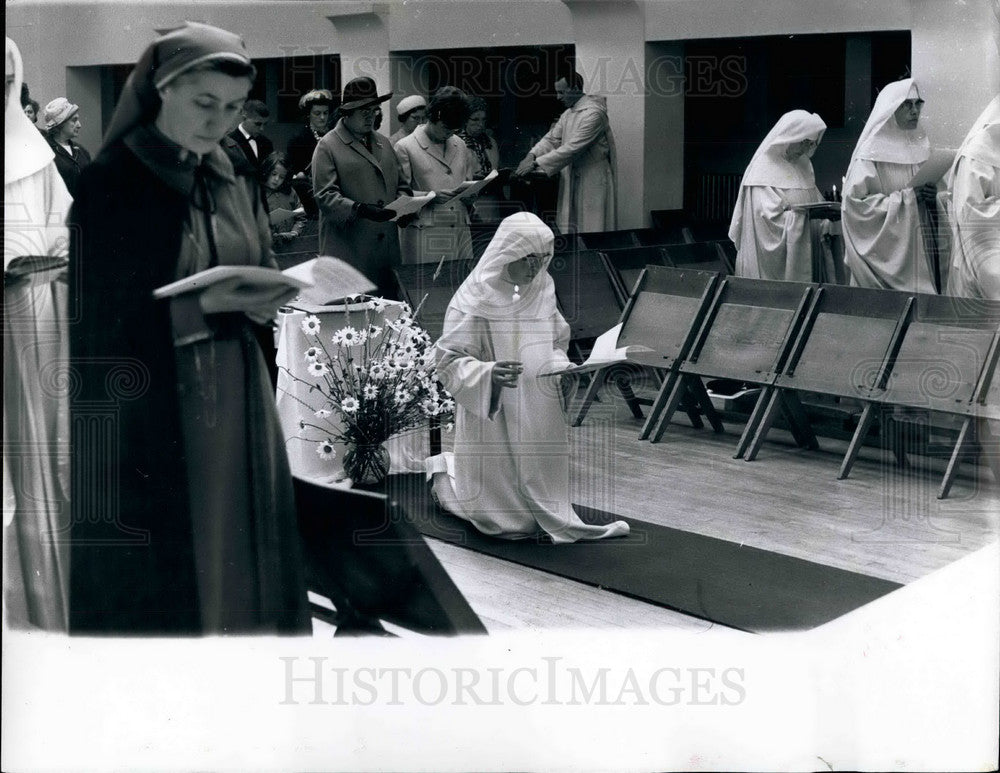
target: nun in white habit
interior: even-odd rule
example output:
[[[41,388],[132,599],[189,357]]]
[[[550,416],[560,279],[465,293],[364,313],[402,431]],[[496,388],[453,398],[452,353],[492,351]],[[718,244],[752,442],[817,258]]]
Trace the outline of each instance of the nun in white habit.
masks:
[[[519,213],[504,219],[474,270],[457,291],[447,309],[443,333],[436,345],[439,378],[456,400],[455,451],[427,459],[427,473],[438,501],[445,509],[466,520],[484,534],[511,539],[535,538],[547,534],[555,544],[628,535],[629,527],[623,520],[603,525],[586,525],[574,511],[569,498],[570,450],[557,377],[539,377],[540,373],[568,367],[566,351],[571,329],[557,309],[553,282],[546,270],[553,253],[553,233],[535,214]]]
[[[1000,96],[996,96],[975,122],[960,148],[948,176],[950,195],[947,199],[947,209],[951,227],[951,260],[946,293],[954,296],[1000,300]]]
[[[845,247],[845,262],[851,274],[851,285],[863,287],[937,293],[932,271],[931,254],[933,246],[929,226],[928,207],[934,205],[936,190],[934,185],[911,189],[909,182],[930,153],[928,137],[918,125],[922,102],[914,79],[905,79],[888,85],[880,92],[852,156],[843,191],[842,219]]]
[[[69,491],[69,414],[66,388],[68,286],[64,269],[57,268],[67,257],[69,234],[65,221],[73,200],[54,164],[54,153],[22,110],[19,99],[23,74],[22,58],[14,41],[6,39],[4,210],[4,443],[3,470],[4,490],[5,610],[8,623],[17,628],[29,625],[54,632],[67,630]]]
[[[827,127],[819,115],[802,110],[794,110],[783,115],[761,143],[745,172],[729,230],[729,236],[737,249],[736,272],[738,276],[775,280],[808,281],[825,278],[823,245],[821,239],[821,221],[811,221],[807,211],[794,208],[800,205],[822,202],[824,198],[816,187],[811,158]]]

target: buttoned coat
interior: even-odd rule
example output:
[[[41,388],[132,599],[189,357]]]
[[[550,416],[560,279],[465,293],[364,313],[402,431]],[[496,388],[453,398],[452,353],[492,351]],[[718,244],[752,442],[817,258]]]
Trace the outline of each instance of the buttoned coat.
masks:
[[[46,138],[55,155],[54,161],[57,169],[63,179],[69,193],[75,198],[77,194],[77,187],[81,171],[90,164],[91,158],[87,150],[75,142],[70,140],[70,144],[73,149],[73,155],[70,155],[62,145],[50,138]]]
[[[382,294],[393,297],[395,284],[391,269],[400,263],[398,229],[395,222],[379,223],[358,217],[353,207],[356,202],[382,207],[411,190],[400,176],[396,158],[387,138],[373,131],[371,151],[343,125],[342,120],[319,141],[313,154],[312,169],[313,188],[320,215],[319,240],[319,254],[341,258],[357,268],[378,285]]]
[[[426,132],[426,125],[420,125],[413,132],[396,143],[395,150],[399,163],[401,179],[414,190],[439,192],[454,189],[464,181],[473,179],[477,163],[462,139],[457,136],[448,137],[443,154],[439,145],[431,141]],[[469,209],[464,201],[453,198],[446,201],[432,201],[421,210],[417,219],[401,231],[400,239],[403,264],[437,262],[444,255],[446,260],[457,259],[471,259],[473,255],[469,225]]]

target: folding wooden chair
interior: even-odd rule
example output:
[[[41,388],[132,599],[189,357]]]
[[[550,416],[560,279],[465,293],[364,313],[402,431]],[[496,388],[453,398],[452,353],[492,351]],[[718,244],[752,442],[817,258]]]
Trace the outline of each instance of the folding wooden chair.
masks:
[[[988,415],[989,385],[995,372],[997,340],[1000,333],[1000,302],[917,294],[900,346],[888,368],[887,378],[875,385],[868,396],[868,403],[841,470],[841,479],[848,475],[868,427],[877,415],[885,419],[889,409],[897,406],[953,415],[962,417],[962,425],[939,491],[939,499],[947,496],[963,456],[971,442],[976,419]],[[900,446],[895,450],[900,464],[905,463],[905,450]]]
[[[664,235],[663,240],[657,243],[662,244],[690,243],[696,240],[693,236],[689,227],[690,218],[687,212],[681,208],[676,210],[651,210],[650,215],[650,220],[654,229]]]
[[[434,341],[441,336],[447,307],[458,288],[474,267],[475,261],[454,260],[441,263],[439,268],[437,263],[431,263],[399,266],[394,269],[394,274],[399,287],[400,295],[415,310],[420,309],[417,320]]]
[[[653,353],[629,359],[628,365],[656,369],[665,374],[658,394],[663,396],[669,380],[668,376],[675,371],[686,354],[701,323],[717,284],[718,273],[649,266],[644,271],[636,288],[621,316],[622,329],[617,343],[619,347],[637,345],[648,347]],[[606,368],[594,375],[573,421],[574,426],[580,425],[596,395]],[[713,424],[720,421],[710,401],[706,403],[691,402],[688,406],[688,415],[695,426],[701,426],[701,418],[696,408],[697,404]],[[651,426],[649,417],[644,428]]]
[[[678,370],[680,376],[650,436],[651,442],[658,442],[672,418],[685,390],[697,392],[705,400],[708,396],[702,378],[720,378],[757,384],[768,390],[782,368],[806,314],[811,296],[816,286],[812,284],[731,277],[725,277],[707,312],[693,345]],[[755,410],[746,426],[738,447],[743,447],[752,434],[761,412]],[[802,435],[803,442],[808,442],[808,435]]]
[[[581,248],[591,250],[616,249],[641,246],[637,238],[632,230],[623,230],[619,231],[595,232],[578,233],[577,237]]]
[[[577,252],[556,253],[550,263],[548,270],[553,279],[556,297],[561,311],[571,329],[570,347],[573,358],[578,361],[585,361],[591,344],[598,336],[618,323],[623,304],[604,262],[596,251],[586,250]],[[618,388],[633,414],[637,418],[642,418],[641,400],[635,396],[628,379],[621,378],[616,380]]]
[[[679,268],[691,268],[719,272],[725,274],[731,274],[733,269],[730,265],[725,252],[717,242],[697,242],[689,244],[664,245],[663,249],[671,266]]]
[[[885,383],[893,358],[898,350],[914,298],[903,292],[822,284],[814,291],[811,304],[782,372],[775,377],[772,389],[761,395],[753,412],[763,411],[750,445],[737,451],[749,462],[755,458],[779,410],[784,410],[794,428],[812,449],[819,447],[796,392],[806,391],[863,401],[868,409],[872,387]],[[853,439],[860,443],[864,438],[863,433],[857,430]]]
[[[623,308],[630,296],[642,272],[647,265],[670,266],[660,246],[645,246],[601,251],[601,256],[615,283],[615,286]]]
[[[663,229],[654,227],[650,228],[636,229],[632,232],[634,237],[641,246],[657,246],[671,244],[680,244],[689,243],[693,240],[687,228],[671,229]]]
[[[296,478],[294,483],[298,523],[301,535],[309,590],[332,601],[336,611],[332,613],[321,605],[311,604],[313,615],[337,626],[336,635],[355,634],[387,634],[380,621],[389,622],[419,633],[441,635],[486,634],[485,627],[420,535],[403,515],[398,504],[378,494],[327,486]]]

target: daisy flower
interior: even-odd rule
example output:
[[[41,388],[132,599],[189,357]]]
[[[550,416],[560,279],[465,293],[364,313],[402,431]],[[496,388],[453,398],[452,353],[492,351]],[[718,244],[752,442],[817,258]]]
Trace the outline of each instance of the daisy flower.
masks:
[[[349,414],[356,413],[359,407],[357,399],[353,397],[345,397],[341,403],[341,409],[344,413]]]
[[[331,410],[325,409],[320,409],[314,412],[314,414],[317,418],[324,419],[329,418],[332,414]]]
[[[329,372],[329,368],[323,363],[316,361],[309,363],[306,371],[312,376],[318,378],[323,376]]]
[[[320,331],[320,321],[318,317],[314,315],[308,315],[301,321],[301,328],[304,333],[308,335],[318,335]]]
[[[378,297],[373,297],[370,302],[371,306],[374,311],[379,312],[383,311],[386,307],[386,302],[384,298]]]
[[[369,383],[364,386],[363,390],[363,394],[364,398],[371,400],[377,399],[379,392],[378,388],[372,383]]]
[[[316,362],[321,355],[321,350],[317,346],[312,346],[307,349],[305,353],[305,358],[307,362]]]
[[[336,448],[331,440],[328,439],[321,442],[317,445],[316,451],[322,460],[328,460],[333,459],[336,455]]]
[[[334,344],[348,346],[353,346],[363,342],[358,331],[350,325],[339,330],[333,334],[332,340]]]

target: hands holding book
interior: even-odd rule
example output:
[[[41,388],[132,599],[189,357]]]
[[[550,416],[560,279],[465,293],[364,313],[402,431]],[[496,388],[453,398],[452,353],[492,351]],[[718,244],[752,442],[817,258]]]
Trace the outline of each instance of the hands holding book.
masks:
[[[275,272],[276,276],[274,283],[262,278],[248,279],[244,277],[233,276],[206,287],[199,295],[200,306],[203,314],[242,312],[258,324],[268,324],[277,316],[277,310],[299,294],[299,288],[289,285],[280,272]]]
[[[367,204],[366,203],[356,202],[354,206],[355,211],[358,216],[375,222],[387,222],[395,217],[396,213],[394,210]]]

